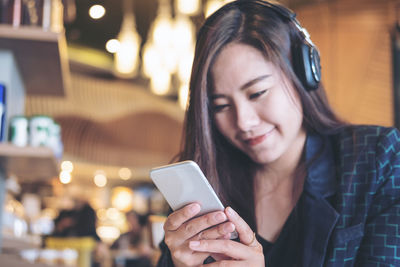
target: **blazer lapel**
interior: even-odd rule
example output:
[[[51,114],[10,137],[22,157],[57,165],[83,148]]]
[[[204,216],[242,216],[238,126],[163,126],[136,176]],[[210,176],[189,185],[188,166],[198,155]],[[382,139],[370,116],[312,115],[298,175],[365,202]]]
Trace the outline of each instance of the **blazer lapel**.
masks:
[[[339,215],[331,205],[325,198],[317,198],[308,192],[303,196],[304,205],[305,209],[303,211],[304,219],[303,217],[304,227],[303,231],[304,239],[302,266],[323,266],[328,245],[329,239],[338,220]]]
[[[334,208],[328,200],[330,197],[334,196],[337,190],[337,186],[335,170],[336,170],[332,145],[328,138],[317,135],[310,135],[307,137],[306,150],[306,159],[308,164],[307,172],[307,176],[304,187],[303,198],[304,203],[302,212],[303,216],[304,251],[302,261],[304,266],[323,266],[328,245],[329,240],[335,226],[339,218],[339,214]]]

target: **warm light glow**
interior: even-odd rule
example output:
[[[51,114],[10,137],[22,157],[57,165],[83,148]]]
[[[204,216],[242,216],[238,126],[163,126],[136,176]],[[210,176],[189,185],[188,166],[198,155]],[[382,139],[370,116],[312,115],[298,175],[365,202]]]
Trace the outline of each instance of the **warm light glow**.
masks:
[[[194,42],[194,28],[193,24],[188,17],[184,16],[180,16],[176,18],[173,30],[173,36],[172,38],[173,44],[179,53],[183,51],[181,49],[187,50]]]
[[[132,209],[133,199],[133,193],[131,189],[126,187],[114,187],[111,199],[112,206],[118,209],[118,210],[126,212]]]
[[[178,98],[180,107],[184,110],[186,110],[187,106],[188,97],[189,89],[189,85],[187,84],[183,84],[179,89],[179,93]]]
[[[94,5],[90,7],[89,12],[90,17],[94,19],[98,19],[102,18],[105,14],[106,11],[104,7],[100,5]]]
[[[170,85],[171,79],[170,73],[168,71],[162,70],[160,68],[158,75],[155,75],[151,77],[150,85],[152,92],[158,95],[164,95],[168,93]]]
[[[123,217],[119,211],[115,208],[108,208],[106,212],[107,218],[111,219],[109,220],[114,220],[114,221],[118,220],[122,217]]]
[[[131,178],[132,174],[131,170],[128,168],[121,168],[118,173],[121,179],[125,180],[129,180]]]
[[[153,35],[152,37],[154,42],[157,46],[164,47],[170,42],[172,35],[173,30],[172,19],[169,17],[165,16],[161,16],[155,19],[154,24]]]
[[[206,18],[216,11],[217,10],[224,5],[224,2],[219,0],[208,0],[205,6],[205,10],[204,13]]]
[[[176,0],[175,2],[176,6],[176,9],[183,14],[190,15],[195,15],[199,12],[200,8],[200,0]]]
[[[181,82],[185,84],[185,83],[188,84],[190,80],[192,66],[194,55],[194,49],[190,49],[192,50],[188,50],[185,52],[183,52],[178,65],[178,76]]]
[[[161,68],[166,70],[171,73],[175,72],[177,65],[176,54],[176,50],[173,46],[174,32],[174,26],[173,21],[171,17],[164,14],[156,18],[153,27],[152,39],[149,40],[152,42],[154,48],[157,52],[158,69]],[[153,76],[158,74],[154,74]]]
[[[159,49],[161,56],[161,61],[162,65],[161,67],[170,73],[170,74],[175,72],[177,68],[178,59],[177,61],[179,51],[178,51],[172,47],[172,45],[169,46],[170,49],[160,48]]]
[[[42,216],[48,218],[53,219],[57,217],[57,211],[53,208],[46,208],[42,210]]]
[[[117,227],[113,226],[99,226],[101,227],[97,227],[96,232],[103,242],[107,243],[111,243],[115,240],[120,236],[120,231]]]
[[[124,16],[120,32],[118,36],[118,40],[120,44],[118,51],[114,55],[114,62],[116,73],[119,76],[123,78],[130,78],[135,76],[137,71],[138,64],[139,48],[141,40],[136,30],[135,22],[133,14],[127,12]]]
[[[94,182],[96,186],[100,187],[104,187],[107,183],[107,178],[104,172],[100,171],[96,173],[94,177]]]
[[[120,46],[120,42],[116,39],[109,39],[111,40],[107,41],[106,46],[106,50],[110,53],[115,53],[119,50]]]
[[[150,87],[152,92],[159,95],[166,95],[170,91],[172,75],[178,75],[179,80],[177,86],[188,83],[190,78],[195,42],[195,28],[190,18],[182,11],[178,11],[173,19],[170,8],[169,1],[163,0],[159,0],[159,5],[158,14],[150,29],[149,37],[143,49],[143,72],[150,80]],[[196,0],[182,0],[175,3],[185,9],[193,8],[193,6],[200,5],[200,1]]]
[[[139,38],[133,33],[126,33],[120,36],[120,46],[119,50],[115,54],[115,64],[117,72],[123,75],[134,76],[137,66],[137,59],[138,55],[137,53],[139,49]]]
[[[71,177],[71,173],[67,171],[61,171],[59,177],[59,179],[61,183],[66,184],[70,183],[72,179]]]
[[[159,57],[160,57],[157,50],[155,46],[147,42],[143,48],[143,72],[147,77],[151,77],[156,74],[159,68],[160,68]]]
[[[107,218],[107,213],[106,215],[107,210],[102,208],[103,209],[98,209],[96,212],[97,218],[101,221],[105,221]]]
[[[71,172],[73,171],[73,163],[70,161],[64,161],[61,163],[61,167],[62,171]]]

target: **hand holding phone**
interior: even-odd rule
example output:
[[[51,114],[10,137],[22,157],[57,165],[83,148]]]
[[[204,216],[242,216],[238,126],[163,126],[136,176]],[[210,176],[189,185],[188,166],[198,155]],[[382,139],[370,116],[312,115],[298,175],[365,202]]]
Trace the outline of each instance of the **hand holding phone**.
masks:
[[[199,216],[209,212],[220,210],[224,210],[224,207],[198,165],[193,161],[184,161],[155,168],[150,171],[150,177],[156,186],[163,195],[167,202],[173,210],[177,210],[190,203],[196,202],[201,205],[201,210],[198,215]]]

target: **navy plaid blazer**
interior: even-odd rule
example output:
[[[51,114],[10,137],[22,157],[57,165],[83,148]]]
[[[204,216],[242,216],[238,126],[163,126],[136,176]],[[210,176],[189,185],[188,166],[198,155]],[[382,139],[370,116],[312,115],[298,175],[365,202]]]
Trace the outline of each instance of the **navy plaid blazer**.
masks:
[[[322,266],[335,267],[348,267],[353,266],[372,267],[400,266],[400,132],[393,128],[387,128],[375,126],[350,126],[342,129],[339,133],[327,136],[308,134],[305,150],[307,163],[307,176],[304,187],[303,196],[303,242],[301,250],[301,262],[297,262],[295,266],[312,267]],[[158,266],[173,266],[169,250],[163,241],[160,246],[162,251]]]
[[[304,193],[308,202],[306,211],[310,216],[305,215],[303,266],[364,266],[400,266],[400,141],[400,133],[397,129],[372,126],[351,126],[344,129],[338,134],[331,136],[321,136],[311,135],[307,138],[306,151],[306,157],[310,163]]]

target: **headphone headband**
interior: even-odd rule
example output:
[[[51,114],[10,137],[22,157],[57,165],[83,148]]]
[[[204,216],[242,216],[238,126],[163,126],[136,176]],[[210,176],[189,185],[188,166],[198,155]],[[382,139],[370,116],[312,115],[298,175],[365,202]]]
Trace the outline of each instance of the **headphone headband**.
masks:
[[[256,0],[252,1],[258,4],[271,9],[294,24],[294,25],[302,35],[305,40],[309,43],[314,46],[314,45],[311,39],[310,40],[310,35],[306,29],[302,27],[300,23],[297,19],[296,17],[296,13],[294,12],[290,9],[281,5],[281,4],[268,1],[258,0]],[[240,0],[243,1],[247,1],[245,0]]]
[[[238,2],[244,4],[253,2],[267,8],[270,8],[282,17],[293,23],[303,38],[299,44],[295,44],[292,50],[293,64],[293,69],[307,91],[311,91],[318,88],[321,77],[320,55],[318,50],[310,38],[310,35],[306,29],[302,27],[300,23],[297,19],[295,13],[289,9],[277,3],[276,4],[271,2],[259,0],[238,0]]]

